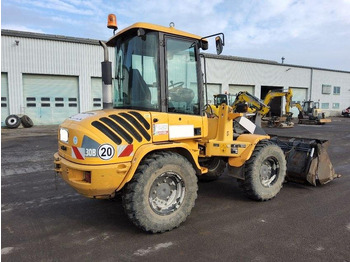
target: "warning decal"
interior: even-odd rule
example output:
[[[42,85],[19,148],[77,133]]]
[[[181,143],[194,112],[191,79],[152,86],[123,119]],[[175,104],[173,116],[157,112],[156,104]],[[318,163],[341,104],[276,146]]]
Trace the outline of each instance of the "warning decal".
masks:
[[[117,156],[119,157],[123,157],[132,156],[133,154],[133,146],[132,144],[130,145],[121,145],[117,147]]]
[[[84,148],[80,148],[73,146],[72,147],[72,157],[77,159],[84,160],[85,154],[85,150]]]

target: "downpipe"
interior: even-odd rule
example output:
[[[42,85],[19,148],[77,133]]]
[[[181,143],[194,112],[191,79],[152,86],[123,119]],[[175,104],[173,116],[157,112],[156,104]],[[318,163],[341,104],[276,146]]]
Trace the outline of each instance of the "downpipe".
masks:
[[[109,56],[108,49],[107,45],[102,41],[99,41],[100,45],[103,47],[104,51],[104,60],[101,64],[102,72],[102,89],[103,105],[103,109],[112,109],[113,107],[112,86],[112,64],[109,60]]]

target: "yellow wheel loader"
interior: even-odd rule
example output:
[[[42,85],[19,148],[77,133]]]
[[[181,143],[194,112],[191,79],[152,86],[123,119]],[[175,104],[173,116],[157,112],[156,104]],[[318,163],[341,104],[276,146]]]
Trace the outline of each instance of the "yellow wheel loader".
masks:
[[[200,51],[208,49],[207,37],[201,37],[175,29],[173,25],[168,28],[146,23],[137,23],[118,32],[106,43],[102,42],[105,60],[102,64],[103,98],[104,110],[80,113],[67,119],[59,126],[58,137],[58,152],[54,154],[55,171],[71,186],[79,193],[90,198],[112,198],[117,192],[121,192],[123,206],[128,217],[135,225],[143,230],[154,233],[168,231],[179,226],[187,218],[195,204],[197,196],[197,177],[212,180],[217,178],[228,168],[228,174],[238,179],[247,195],[254,200],[263,201],[268,200],[276,196],[280,190],[288,172],[289,159],[294,160],[293,154],[306,159],[302,164],[303,174],[297,172],[291,173],[290,178],[297,176],[298,180],[315,182],[318,178],[319,166],[314,163],[318,160],[323,149],[323,142],[316,141],[307,145],[300,142],[298,147],[288,140],[284,141],[279,138],[272,139],[241,114],[233,112],[231,107],[224,104],[220,105],[217,117],[208,117],[205,111],[206,102],[203,97],[203,86]],[[112,85],[112,69],[108,56],[107,46],[115,48],[115,74]],[[215,36],[218,55],[222,50],[225,36],[221,33]],[[324,183],[334,178],[334,174],[329,166],[326,178],[319,182]],[[108,26],[116,31],[115,17],[110,15]]]

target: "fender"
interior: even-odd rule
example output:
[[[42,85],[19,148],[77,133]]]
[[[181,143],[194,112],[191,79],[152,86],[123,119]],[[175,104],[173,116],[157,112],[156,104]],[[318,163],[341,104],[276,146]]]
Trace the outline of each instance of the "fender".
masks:
[[[241,167],[251,156],[255,148],[255,147],[261,140],[266,139],[270,139],[270,136],[266,135],[246,134],[241,134],[237,139],[237,141],[240,141],[249,142],[250,144],[245,150],[239,157],[233,157],[229,158],[228,162],[230,166],[239,167]]]
[[[169,143],[162,143],[146,144],[139,147],[135,153],[135,154],[132,160],[130,169],[129,170],[124,179],[117,189],[116,191],[118,191],[122,189],[126,183],[130,181],[133,177],[139,165],[146,155],[154,151],[163,150],[172,150],[180,149],[185,150],[188,152],[189,156],[191,156],[193,161],[189,161],[194,163],[195,164],[197,169],[206,172],[205,168],[201,167],[198,162],[198,160],[199,150],[195,150],[187,143],[176,143],[171,142]]]

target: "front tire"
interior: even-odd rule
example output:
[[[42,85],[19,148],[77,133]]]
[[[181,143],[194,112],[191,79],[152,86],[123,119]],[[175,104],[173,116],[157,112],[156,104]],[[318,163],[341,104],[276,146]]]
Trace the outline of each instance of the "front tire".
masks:
[[[279,192],[285,179],[286,173],[286,162],[284,154],[281,148],[272,142],[267,140],[261,140],[255,148],[251,158],[245,163],[245,180],[240,181],[240,185],[243,189],[249,198],[259,201],[265,201],[274,198]]]
[[[130,220],[138,227],[147,232],[158,233],[169,231],[177,227],[184,222],[194,206],[198,188],[195,171],[187,159],[177,153],[169,152],[158,152],[152,154],[144,159],[139,166],[132,180],[125,186],[122,198],[123,206],[126,213]]]

